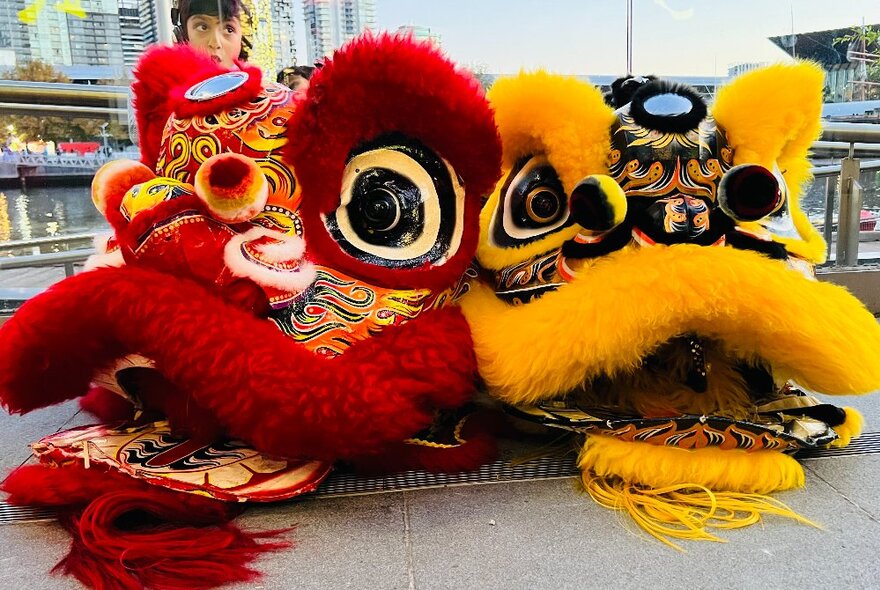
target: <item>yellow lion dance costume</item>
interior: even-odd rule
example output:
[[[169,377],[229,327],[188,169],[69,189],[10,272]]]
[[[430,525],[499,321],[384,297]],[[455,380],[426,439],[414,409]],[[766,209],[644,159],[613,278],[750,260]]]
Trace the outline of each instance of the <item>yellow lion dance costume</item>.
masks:
[[[811,268],[824,258],[824,243],[799,206],[800,188],[809,176],[808,149],[819,133],[823,72],[811,63],[773,66],[744,75],[721,90],[711,110],[692,89],[655,80],[643,82],[629,102],[614,112],[590,84],[541,72],[499,80],[489,93],[503,142],[505,172],[482,211],[478,277],[462,304],[474,337],[480,372],[492,396],[508,404],[513,415],[587,434],[578,462],[586,489],[599,504],[628,511],[645,530],[673,547],[672,538],[719,540],[707,529],[744,527],[770,512],[809,522],[766,494],[804,485],[804,471],[791,455],[799,449],[846,444],[861,431],[861,416],[851,408],[841,409],[805,393],[860,394],[880,389],[880,329],[871,314],[843,288],[815,281]]]

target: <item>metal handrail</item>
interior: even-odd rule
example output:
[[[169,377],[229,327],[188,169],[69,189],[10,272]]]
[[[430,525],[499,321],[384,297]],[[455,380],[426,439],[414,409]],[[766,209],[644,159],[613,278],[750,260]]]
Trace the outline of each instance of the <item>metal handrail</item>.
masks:
[[[25,240],[17,240],[4,242],[0,242],[0,250],[7,250],[33,248],[45,245],[58,244],[66,244],[88,240],[93,241],[99,233],[80,233],[60,236],[50,236]]]
[[[65,275],[69,277],[75,275],[75,267],[84,263],[91,256],[97,252],[93,247],[88,249],[82,249],[25,256],[5,257],[0,257],[0,271],[25,268],[53,266],[63,266],[65,269]]]
[[[853,150],[857,152],[880,152],[880,143],[873,143],[855,142],[855,143],[839,141],[830,141],[818,140],[811,145],[813,151],[848,151]]]
[[[859,123],[824,122],[821,141],[814,142],[813,147],[817,149],[849,149],[851,161],[853,151],[880,151],[880,125]],[[0,269],[64,265],[68,272],[72,272],[72,264],[84,262],[94,252],[94,248],[73,251],[0,258]],[[28,248],[37,248],[42,245],[55,244],[68,244],[74,242],[94,239],[97,234],[93,233],[64,236],[49,237],[0,243],[0,251]],[[841,174],[842,164],[814,167],[810,170],[815,178],[828,177]],[[875,170],[880,169],[880,160],[870,160],[858,163],[858,171]],[[827,237],[830,247],[831,229],[830,215],[826,215],[828,224],[826,228]],[[857,230],[859,219],[855,218],[843,224],[855,222]],[[843,193],[848,194],[849,190],[848,185]],[[844,230],[844,235],[851,232]]]
[[[811,173],[814,178],[818,178],[830,176],[834,176],[840,173],[841,169],[841,165],[839,164],[830,165],[811,168]],[[869,160],[861,162],[861,171],[873,170],[880,169],[880,160]]]
[[[868,123],[823,122],[821,140],[825,141],[853,143],[857,142],[880,143],[880,125]]]

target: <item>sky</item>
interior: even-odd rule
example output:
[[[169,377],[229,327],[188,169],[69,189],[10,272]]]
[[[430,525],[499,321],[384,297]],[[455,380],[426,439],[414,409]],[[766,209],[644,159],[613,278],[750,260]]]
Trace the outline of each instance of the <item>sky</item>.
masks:
[[[442,46],[454,61],[498,75],[541,67],[564,74],[620,75],[626,71],[626,0],[376,0],[377,29],[393,30],[402,25],[427,26],[440,35]],[[726,76],[729,65],[745,62],[773,62],[786,59],[786,55],[766,38],[773,36],[866,24],[880,23],[880,0],[633,0],[633,71],[640,74]],[[305,39],[296,47],[301,61],[305,58]]]

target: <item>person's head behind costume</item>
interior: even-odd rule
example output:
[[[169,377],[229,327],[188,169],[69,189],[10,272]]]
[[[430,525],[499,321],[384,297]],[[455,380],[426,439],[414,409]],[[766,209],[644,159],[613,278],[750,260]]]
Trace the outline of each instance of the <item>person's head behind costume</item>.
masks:
[[[316,68],[312,66],[292,66],[279,71],[276,78],[277,82],[285,85],[294,90],[304,90],[308,87],[309,81],[313,73]]]
[[[246,7],[240,0],[177,0],[171,14],[175,37],[178,43],[187,43],[208,53],[219,63],[226,67],[233,67],[235,59],[246,60],[248,55],[246,51],[250,44],[243,34],[243,17],[249,16]]]

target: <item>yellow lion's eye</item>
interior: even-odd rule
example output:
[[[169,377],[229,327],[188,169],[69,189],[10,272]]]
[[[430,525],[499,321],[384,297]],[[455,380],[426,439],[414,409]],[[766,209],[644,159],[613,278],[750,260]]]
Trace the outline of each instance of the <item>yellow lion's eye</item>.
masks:
[[[540,187],[531,191],[527,196],[525,202],[525,211],[530,220],[539,224],[545,224],[554,220],[559,214],[563,204],[563,200],[557,192],[544,187]]]

